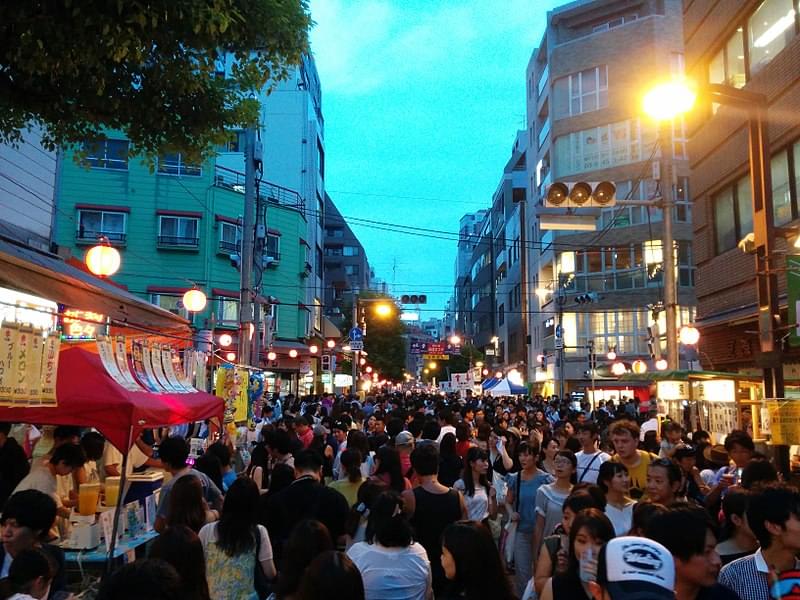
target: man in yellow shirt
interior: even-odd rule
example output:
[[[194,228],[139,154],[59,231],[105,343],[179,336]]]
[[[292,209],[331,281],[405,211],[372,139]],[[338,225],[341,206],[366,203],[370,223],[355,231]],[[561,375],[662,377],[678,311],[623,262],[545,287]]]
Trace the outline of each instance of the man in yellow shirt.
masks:
[[[654,454],[638,449],[640,428],[634,421],[622,420],[612,423],[609,432],[610,439],[615,449],[615,453],[611,460],[622,463],[628,469],[631,486],[630,494],[632,498],[638,499],[642,497],[646,488],[647,476],[647,466],[658,457]]]

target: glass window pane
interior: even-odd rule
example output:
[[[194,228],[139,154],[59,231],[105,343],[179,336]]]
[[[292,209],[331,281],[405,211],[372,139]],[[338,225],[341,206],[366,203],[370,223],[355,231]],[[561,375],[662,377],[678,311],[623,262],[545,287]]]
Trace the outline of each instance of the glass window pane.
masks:
[[[178,228],[178,222],[177,218],[171,217],[161,217],[160,222],[161,223],[160,234],[163,236],[176,236]]]
[[[608,70],[607,65],[602,65],[604,66],[599,67],[599,83],[600,89],[606,89],[608,86]]]
[[[737,206],[739,221],[739,233],[740,239],[744,237],[749,233],[753,231],[753,215],[750,176],[746,176],[737,182]]]
[[[731,189],[727,189],[718,195],[714,200],[714,217],[716,240],[716,249],[718,254],[735,247],[737,243],[735,225],[733,205],[733,194]]]
[[[94,211],[80,211],[80,217],[79,230],[85,235],[92,235],[101,232],[101,213]]]
[[[725,83],[724,53],[721,51],[713,57],[709,64],[709,83]]]
[[[751,73],[755,73],[772,60],[774,56],[780,52],[794,35],[795,13],[792,0],[765,0],[753,14],[748,21],[750,64]]]
[[[775,225],[782,225],[787,223],[792,220],[791,201],[789,187],[788,154],[785,150],[773,156],[770,164],[771,168],[774,220]]]
[[[121,213],[103,213],[103,231],[110,233],[124,233],[124,215]]]
[[[553,112],[555,120],[570,116],[569,108],[570,104],[569,91],[569,77],[564,77],[555,81],[553,89]]]
[[[592,93],[596,90],[596,86],[597,68],[591,68],[593,69],[588,69],[581,72],[581,91],[582,95]]]
[[[739,28],[734,34],[728,42],[725,49],[727,64],[726,82],[730,85],[739,88],[743,87],[746,83],[744,52],[744,40],[743,29]]]

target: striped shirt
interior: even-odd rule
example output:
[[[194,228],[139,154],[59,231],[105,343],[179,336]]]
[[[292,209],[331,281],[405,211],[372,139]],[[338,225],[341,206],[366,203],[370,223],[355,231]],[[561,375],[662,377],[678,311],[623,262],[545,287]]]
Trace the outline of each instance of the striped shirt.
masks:
[[[744,600],[770,600],[768,576],[768,567],[760,548],[753,554],[736,560],[723,567],[719,576],[719,582],[734,591]],[[800,563],[796,563],[796,569]]]

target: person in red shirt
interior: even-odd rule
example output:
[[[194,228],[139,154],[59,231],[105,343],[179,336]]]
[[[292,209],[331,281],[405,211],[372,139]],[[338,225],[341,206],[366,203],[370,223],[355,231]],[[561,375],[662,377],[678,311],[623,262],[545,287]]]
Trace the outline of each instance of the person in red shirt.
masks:
[[[303,449],[308,449],[313,440],[314,436],[313,431],[310,426],[308,420],[304,417],[300,416],[294,420],[295,432],[302,445]]]
[[[456,430],[455,434],[457,439],[456,448],[456,452],[463,460],[472,445],[470,439],[470,431],[469,427],[466,423],[462,422],[456,425]]]

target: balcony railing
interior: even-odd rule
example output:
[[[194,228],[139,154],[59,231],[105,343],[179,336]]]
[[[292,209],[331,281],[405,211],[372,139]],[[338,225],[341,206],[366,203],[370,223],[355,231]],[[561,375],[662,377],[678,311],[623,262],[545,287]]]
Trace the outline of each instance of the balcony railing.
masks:
[[[544,144],[550,132],[551,126],[551,122],[548,117],[542,125],[538,133],[538,148],[541,148]]]
[[[239,252],[241,248],[241,241],[234,242],[222,240],[219,243],[219,251],[227,253],[232,253]]]
[[[86,243],[97,243],[101,237],[105,237],[112,245],[117,244],[126,244],[126,234],[119,232],[109,232],[80,229],[76,231],[76,241]]]
[[[184,247],[187,248],[199,248],[199,237],[169,236],[159,235],[157,239],[160,246]]]
[[[548,82],[549,78],[549,64],[547,64],[544,69],[541,73],[539,79],[537,83],[537,90],[538,96],[541,96]]]
[[[303,199],[298,192],[266,181],[259,182],[259,195],[261,199],[269,203],[287,207],[302,211],[304,207]],[[232,190],[237,192],[244,193],[245,187],[245,174],[219,165],[218,164],[215,168],[214,186]]]

